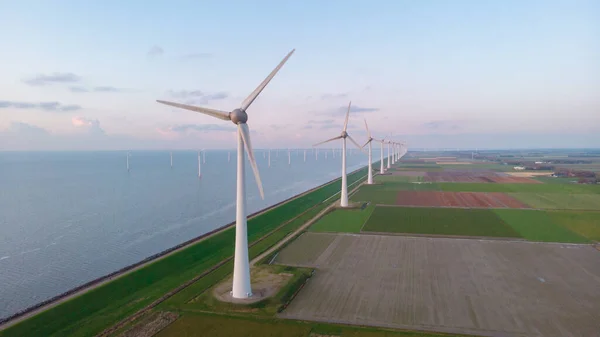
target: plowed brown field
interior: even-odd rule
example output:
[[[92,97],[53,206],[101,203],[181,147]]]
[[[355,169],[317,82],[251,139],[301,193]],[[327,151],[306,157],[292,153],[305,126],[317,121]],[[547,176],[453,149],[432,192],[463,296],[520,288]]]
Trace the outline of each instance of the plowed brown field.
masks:
[[[397,198],[397,205],[408,206],[437,207],[455,207],[478,208],[530,208],[529,206],[506,194],[497,192],[448,192],[426,191],[399,191]]]

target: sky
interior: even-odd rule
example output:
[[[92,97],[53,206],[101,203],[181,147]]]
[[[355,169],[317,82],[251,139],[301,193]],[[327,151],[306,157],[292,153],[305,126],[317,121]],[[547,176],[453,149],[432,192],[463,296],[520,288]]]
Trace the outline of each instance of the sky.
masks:
[[[0,3],[1,40],[0,63],[0,150],[99,150],[235,148],[235,124],[203,115],[158,104],[157,98],[229,111],[239,107],[242,102],[292,48],[297,50],[248,110],[253,145],[257,148],[306,147],[341,133],[345,109],[352,100],[349,133],[361,143],[365,141],[365,118],[374,137],[405,140],[410,148],[600,147],[600,1],[591,0],[515,0],[493,1],[463,0],[391,1],[315,0],[293,1],[77,1],[38,1],[20,0]]]

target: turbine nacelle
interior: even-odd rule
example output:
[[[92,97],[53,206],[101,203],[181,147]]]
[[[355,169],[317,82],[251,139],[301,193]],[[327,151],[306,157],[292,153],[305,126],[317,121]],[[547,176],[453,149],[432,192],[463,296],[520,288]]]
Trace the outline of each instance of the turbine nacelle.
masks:
[[[341,135],[339,136],[342,138],[346,138],[348,137],[348,133],[346,131],[342,131]]]
[[[246,123],[248,119],[248,115],[244,110],[240,109],[236,109],[229,113],[229,117],[232,122],[237,125],[237,124],[242,123]]]

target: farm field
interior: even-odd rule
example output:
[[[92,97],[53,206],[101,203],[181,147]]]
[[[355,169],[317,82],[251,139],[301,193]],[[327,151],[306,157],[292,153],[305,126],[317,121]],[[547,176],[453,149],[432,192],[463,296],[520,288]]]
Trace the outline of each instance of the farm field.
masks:
[[[363,228],[363,232],[378,232],[412,234],[447,235],[455,236],[498,237],[504,237],[519,238],[520,236],[514,229],[507,224],[491,210],[485,209],[432,208],[424,208],[377,206]]]
[[[458,335],[418,332],[381,330],[363,327],[355,327],[339,325],[276,319],[257,319],[252,317],[236,316],[225,316],[213,314],[193,313],[186,313],[185,315],[158,333],[155,337],[199,337],[203,336],[220,337],[323,337],[327,336],[373,337],[460,337]]]
[[[600,212],[587,212],[565,211],[549,211],[548,214],[554,222],[590,240],[600,242]]]
[[[444,171],[442,172],[426,172],[424,179],[424,181],[433,182],[454,182],[487,183],[519,183],[538,184],[542,182],[525,177],[518,177],[512,176],[502,173],[498,173],[486,171],[477,172],[455,171]]]
[[[551,193],[512,193],[509,195],[533,208],[546,209],[560,209],[583,210],[600,210],[600,194],[573,194]]]
[[[499,216],[503,221],[514,229],[522,237],[530,241],[550,242],[573,243],[590,243],[593,239],[586,235],[582,235],[572,230],[560,222],[554,219],[552,212],[510,209],[496,209],[492,211]],[[600,232],[600,222],[597,226]],[[576,213],[579,217],[581,212]],[[590,226],[589,222],[585,222]]]
[[[347,210],[341,209],[336,209],[328,213],[309,228],[309,231],[318,232],[359,232],[367,219],[371,214],[375,206],[370,206],[363,209],[351,209]]]
[[[439,238],[422,238],[395,236],[306,233],[305,241],[295,241],[284,249],[309,250],[305,244],[322,235],[338,237],[314,261],[296,260],[291,254],[278,262],[318,268],[314,275],[287,308],[279,316],[283,318],[406,329],[440,331],[488,336],[565,336],[565,330],[574,336],[591,336],[600,331],[600,321],[597,314],[600,310],[600,294],[597,290],[600,269],[598,251],[588,245],[568,246],[557,244]]]
[[[506,194],[497,192],[483,193],[485,192],[446,192],[424,191],[398,191],[396,204],[403,206],[438,207],[454,207],[477,208],[530,208],[528,205]]]

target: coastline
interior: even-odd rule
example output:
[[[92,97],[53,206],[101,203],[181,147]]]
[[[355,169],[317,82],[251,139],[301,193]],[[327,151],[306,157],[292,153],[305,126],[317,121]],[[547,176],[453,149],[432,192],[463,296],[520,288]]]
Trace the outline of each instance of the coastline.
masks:
[[[4,318],[0,318],[0,331],[12,326],[37,314],[52,308],[64,302],[81,295],[89,291],[144,267],[159,260],[182,250],[222,232],[234,227],[236,222],[234,221],[215,229],[145,258],[133,264],[126,266],[115,271],[85,283],[27,308]],[[252,218],[269,211],[332,183],[340,179],[342,177],[337,177],[331,180],[260,210],[248,215],[248,218]],[[347,174],[352,174],[368,166],[364,165]]]

